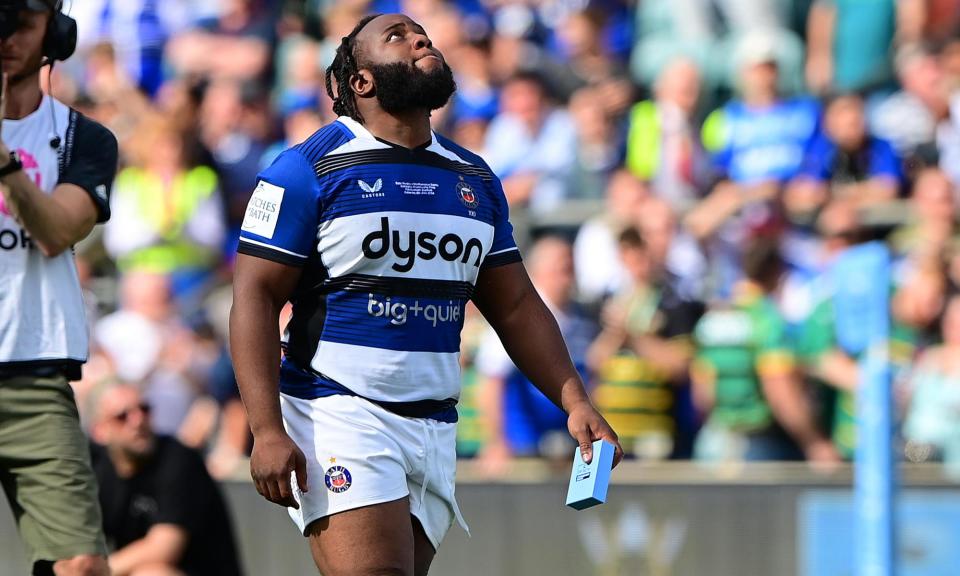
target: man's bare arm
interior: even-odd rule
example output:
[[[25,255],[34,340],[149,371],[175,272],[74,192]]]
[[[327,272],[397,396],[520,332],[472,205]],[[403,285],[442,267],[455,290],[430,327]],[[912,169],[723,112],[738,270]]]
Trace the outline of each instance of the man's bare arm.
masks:
[[[296,470],[298,484],[303,491],[307,490],[305,458],[284,430],[280,413],[279,390],[280,347],[278,325],[281,310],[293,292],[301,275],[299,268],[239,253],[234,278],[234,299],[230,317],[230,337],[231,351],[239,389],[247,412],[249,424],[254,437],[254,446],[250,469],[259,493],[272,502],[286,506],[297,507],[290,484],[290,471]]]
[[[807,28],[807,36],[808,42],[807,59],[805,72],[808,86],[816,93],[822,93],[828,90],[833,82],[833,49],[834,31],[836,20],[836,8],[830,1],[818,0],[811,7],[808,15]]]
[[[804,452],[809,460],[827,460],[836,461],[840,460],[829,441],[820,433],[815,424],[812,407],[802,389],[796,374],[791,369],[771,374],[761,374],[761,382],[764,395],[776,419]]]
[[[185,529],[178,525],[166,523],[153,525],[144,537],[131,543],[110,555],[109,560],[109,565],[114,576],[125,576],[135,573],[138,569],[158,565],[174,567],[180,561],[188,543],[189,537]]]
[[[88,235],[96,223],[98,214],[96,206],[88,193],[78,186],[71,184],[61,184],[49,195],[40,190],[23,171],[18,171],[2,179],[2,193],[9,209],[29,234],[40,250],[47,257],[57,256]]]
[[[580,445],[587,460],[591,457],[590,447],[593,440],[604,438],[616,446],[616,462],[622,457],[622,451],[616,434],[594,408],[584,388],[583,382],[574,367],[555,319],[534,288],[522,264],[514,263],[480,271],[474,298],[479,309],[494,328],[514,363],[546,396],[569,415],[568,428]]]

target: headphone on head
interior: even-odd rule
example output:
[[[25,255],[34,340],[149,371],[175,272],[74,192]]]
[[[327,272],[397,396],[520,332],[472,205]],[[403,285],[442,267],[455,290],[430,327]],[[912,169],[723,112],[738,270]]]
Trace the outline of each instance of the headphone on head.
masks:
[[[51,17],[49,21],[42,49],[43,55],[49,62],[66,60],[74,54],[77,46],[77,24],[76,20],[62,12],[63,0],[56,0],[52,7]]]
[[[63,0],[39,0],[50,5],[51,13],[43,41],[42,52],[46,64],[50,64],[51,68],[56,61],[65,61],[74,54],[77,46],[78,33],[76,20],[63,13]],[[51,98],[50,103],[51,116],[54,129],[51,135],[49,144],[52,149],[59,150],[62,142],[57,130],[57,124],[53,106],[53,101]]]

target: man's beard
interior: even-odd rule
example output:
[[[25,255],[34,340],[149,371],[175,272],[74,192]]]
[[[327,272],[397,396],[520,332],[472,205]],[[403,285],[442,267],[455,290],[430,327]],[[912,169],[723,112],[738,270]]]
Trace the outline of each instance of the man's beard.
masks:
[[[452,71],[444,61],[442,68],[431,72],[424,72],[416,66],[402,62],[387,64],[376,64],[368,66],[373,76],[376,88],[376,97],[382,109],[391,114],[398,114],[419,109],[435,110],[444,106],[455,91],[456,85]]]

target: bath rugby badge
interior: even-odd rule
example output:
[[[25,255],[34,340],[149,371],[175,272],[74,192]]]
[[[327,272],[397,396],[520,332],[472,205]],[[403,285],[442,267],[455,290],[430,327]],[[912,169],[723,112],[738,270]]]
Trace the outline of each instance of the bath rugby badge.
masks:
[[[352,483],[352,478],[350,472],[343,466],[336,465],[328,468],[325,474],[325,483],[328,489],[335,493],[342,493],[349,489]]]
[[[478,205],[478,199],[476,194],[470,185],[461,180],[456,186],[456,190],[460,199],[464,205],[471,209],[475,209]]]

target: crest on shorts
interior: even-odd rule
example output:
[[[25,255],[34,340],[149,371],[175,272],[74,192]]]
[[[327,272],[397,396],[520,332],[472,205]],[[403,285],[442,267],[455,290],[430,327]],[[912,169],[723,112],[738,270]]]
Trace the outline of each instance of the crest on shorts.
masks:
[[[456,186],[456,190],[461,201],[464,205],[471,209],[475,209],[478,205],[478,199],[476,194],[470,185],[461,180]]]
[[[349,489],[352,484],[352,478],[350,472],[343,466],[336,465],[327,469],[325,475],[325,483],[328,489],[335,493],[342,493]]]

